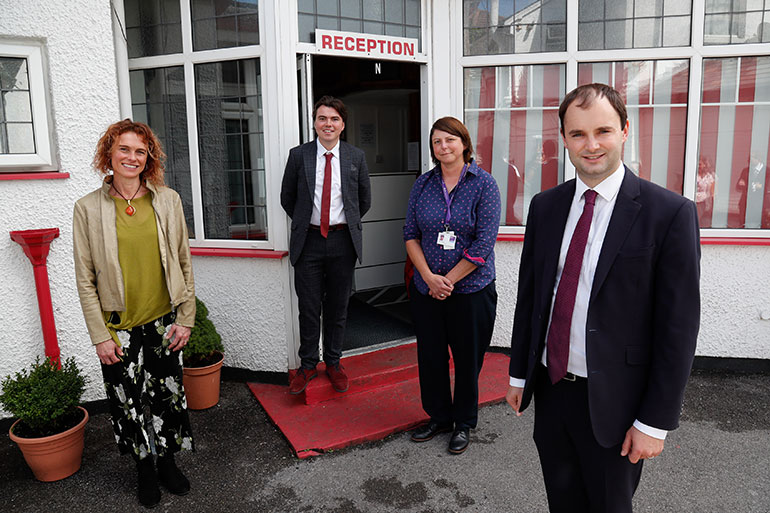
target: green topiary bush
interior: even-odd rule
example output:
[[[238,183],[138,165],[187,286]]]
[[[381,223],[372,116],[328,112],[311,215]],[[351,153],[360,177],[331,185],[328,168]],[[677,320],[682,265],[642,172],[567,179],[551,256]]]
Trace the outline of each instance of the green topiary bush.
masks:
[[[59,433],[68,429],[82,420],[81,413],[77,408],[80,403],[88,378],[82,374],[73,357],[68,358],[59,369],[55,361],[48,356],[43,363],[38,356],[29,372],[25,369],[15,373],[14,377],[8,376],[2,380],[2,393],[0,399],[3,408],[19,418],[21,422],[14,430],[15,435],[25,437],[41,437]]]
[[[196,307],[195,326],[192,328],[189,340],[183,351],[184,367],[201,367],[213,364],[219,361],[219,355],[215,352],[223,352],[224,348],[222,343],[221,338],[212,322],[208,317],[208,310],[203,302],[196,297]]]

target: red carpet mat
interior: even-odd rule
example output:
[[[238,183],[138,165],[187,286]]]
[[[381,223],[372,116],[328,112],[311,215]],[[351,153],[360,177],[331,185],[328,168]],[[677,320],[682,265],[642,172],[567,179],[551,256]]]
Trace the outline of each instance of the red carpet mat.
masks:
[[[350,379],[350,389],[344,393],[338,393],[333,390],[325,373],[323,364],[319,365],[319,376],[312,380],[303,394],[289,395],[288,386],[248,383],[249,388],[288,441],[292,448],[300,459],[359,443],[381,439],[393,433],[408,430],[428,420],[421,406],[417,375],[416,344],[407,345],[343,359],[342,363]],[[480,388],[479,405],[502,402],[508,386],[508,356],[496,353],[487,353],[479,382]]]

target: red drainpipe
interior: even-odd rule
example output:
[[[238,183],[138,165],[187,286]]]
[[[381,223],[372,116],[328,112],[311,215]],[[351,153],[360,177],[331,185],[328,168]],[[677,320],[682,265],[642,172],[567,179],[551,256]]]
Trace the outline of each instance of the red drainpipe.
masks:
[[[47,258],[51,241],[59,236],[59,228],[50,228],[32,230],[10,231],[10,238],[21,245],[25,254],[30,260],[33,266],[34,275],[45,348],[45,355],[60,363],[60,354],[53,312],[47,268]]]

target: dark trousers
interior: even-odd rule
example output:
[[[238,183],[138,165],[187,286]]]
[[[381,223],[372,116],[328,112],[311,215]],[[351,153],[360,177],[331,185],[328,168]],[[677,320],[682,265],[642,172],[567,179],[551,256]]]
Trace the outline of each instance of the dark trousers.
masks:
[[[572,382],[563,380],[552,386],[545,367],[540,366],[537,373],[535,391],[535,417],[534,438],[539,454],[546,488],[550,511],[575,513],[586,512],[597,513],[601,512],[614,513],[632,512],[632,498],[641,477],[642,461],[632,465],[627,457],[620,456],[621,444],[607,448],[600,446],[594,437],[589,414],[587,379],[582,379]]]
[[[480,291],[468,294],[453,294],[442,302],[420,293],[412,283],[410,293],[410,304],[417,340],[419,378],[423,408],[433,421],[444,423],[454,422],[455,429],[476,428],[478,413],[478,377],[482,367],[485,353],[491,341],[496,313],[497,296],[494,281]],[[455,371],[454,400],[451,389],[449,367],[449,348],[451,348]]]
[[[324,238],[318,230],[310,229],[308,233],[302,252],[294,267],[295,287],[298,299],[300,336],[300,344],[299,355],[302,368],[310,369],[315,367],[319,361],[318,345],[321,331],[321,317],[323,317],[323,337],[324,359],[327,365],[338,364],[341,357],[349,298],[351,293],[356,254],[349,231],[346,229],[328,232],[328,238]]]
[[[151,436],[158,456],[173,454],[183,449],[193,449],[193,442],[183,385],[182,351],[171,351],[168,347],[171,342],[163,337],[167,327],[174,323],[174,314],[170,313],[154,321],[126,330],[118,330],[117,335],[123,350],[122,361],[109,365],[101,365],[116,441],[122,454],[130,453],[135,460],[139,461],[151,455]],[[149,404],[151,416],[150,422],[146,422],[144,404]],[[152,431],[148,432],[147,424],[151,425]]]

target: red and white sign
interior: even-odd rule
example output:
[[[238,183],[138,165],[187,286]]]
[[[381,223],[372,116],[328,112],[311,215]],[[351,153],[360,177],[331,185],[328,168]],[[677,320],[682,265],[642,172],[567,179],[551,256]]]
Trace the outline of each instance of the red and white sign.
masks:
[[[377,35],[316,29],[315,34],[316,48],[319,53],[346,56],[362,56],[401,60],[406,59],[415,60],[418,53],[418,39],[405,38]]]

